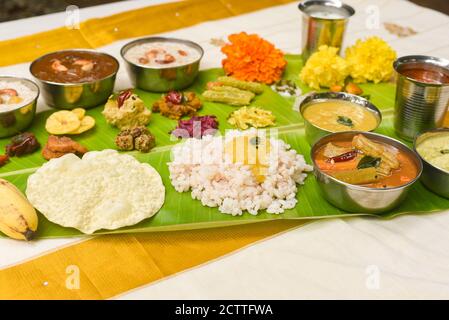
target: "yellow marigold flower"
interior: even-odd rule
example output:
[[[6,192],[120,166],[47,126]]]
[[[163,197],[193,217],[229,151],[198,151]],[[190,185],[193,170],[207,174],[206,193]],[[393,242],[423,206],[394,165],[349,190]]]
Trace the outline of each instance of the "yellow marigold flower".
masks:
[[[373,81],[374,83],[378,83],[382,81],[387,81],[393,76],[393,63],[396,58],[396,52],[382,39],[374,36],[367,39],[365,41],[359,40],[352,46],[347,48],[345,53],[348,64],[349,65],[350,75],[356,83],[364,83],[368,81]]]
[[[319,47],[318,51],[312,54],[301,71],[300,76],[301,80],[310,87],[314,89],[320,89],[320,87],[330,87],[334,85],[344,85],[344,81],[349,73],[347,62],[337,54],[339,48],[332,47],[328,47],[327,44]]]

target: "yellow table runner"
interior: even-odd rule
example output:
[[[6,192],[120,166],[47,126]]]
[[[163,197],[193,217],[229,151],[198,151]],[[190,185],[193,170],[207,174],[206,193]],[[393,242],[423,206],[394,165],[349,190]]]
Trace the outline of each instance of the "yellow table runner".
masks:
[[[200,230],[96,237],[52,252],[11,267],[0,270],[0,299],[90,299],[109,298],[218,258],[249,245],[305,223],[305,221],[275,221],[234,227]],[[89,47],[94,48],[112,43],[116,40],[164,32],[190,26],[204,21],[220,19],[290,2],[292,0],[254,0],[250,1],[232,0],[191,0],[178,3],[173,3],[149,7],[126,12],[103,18],[88,20],[80,24],[80,29],[70,30],[66,28],[61,28],[11,40],[0,42],[0,66],[28,62],[43,54],[56,50],[80,47]],[[449,127],[449,113],[445,123]],[[75,277],[79,274],[79,287]]]
[[[304,221],[275,221],[234,227],[200,230],[131,235],[106,236],[93,238],[52,252],[0,271],[0,299],[88,299],[109,298],[127,291],[210,261],[261,240],[302,224]],[[97,48],[121,39],[159,33],[186,27],[205,21],[225,18],[289,2],[291,0],[255,0],[251,1],[231,0],[192,0],[143,8],[103,18],[88,20],[82,23],[79,29],[72,30],[61,28],[16,39],[0,42],[0,66],[28,62],[43,54],[56,50],[80,47]]]
[[[304,223],[296,221],[275,221],[215,229],[207,229],[190,231],[151,233],[135,235],[102,236],[60,249],[24,263],[0,271],[0,299],[98,299],[109,298],[133,289],[221,257],[234,251]],[[79,274],[79,287],[76,279]]]
[[[243,14],[276,5],[280,5],[292,2],[292,0],[191,0],[141,8],[102,18],[92,19],[80,23],[79,29],[69,29],[64,27],[19,38],[0,42],[0,66],[29,62],[44,54],[57,50],[76,48],[96,48],[109,44],[118,40],[166,32],[191,26],[206,21],[221,19]]]

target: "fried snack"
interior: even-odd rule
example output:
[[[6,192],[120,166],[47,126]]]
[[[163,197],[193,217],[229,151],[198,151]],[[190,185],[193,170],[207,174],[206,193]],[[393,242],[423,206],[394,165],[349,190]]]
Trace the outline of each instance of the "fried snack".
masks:
[[[47,131],[51,134],[61,135],[69,133],[76,130],[81,126],[81,122],[77,114],[76,114],[71,111],[64,110],[62,111],[55,112],[48,117],[46,123],[45,127]]]
[[[84,155],[82,159],[72,154],[68,154],[58,159],[53,160],[46,163],[33,173],[28,179],[26,195],[33,206],[38,210],[49,220],[62,226],[76,228],[82,232],[90,234],[97,230],[104,229],[111,230],[126,226],[133,225],[156,214],[163,205],[165,198],[165,188],[161,178],[157,171],[147,163],[141,163],[130,155],[120,154],[114,150],[93,151]]]
[[[80,134],[89,130],[94,127],[96,122],[94,118],[90,116],[84,116],[81,121],[80,126],[79,128],[73,131],[68,133],[68,134],[73,135]]]
[[[76,108],[70,111],[74,113],[78,116],[78,117],[80,121],[85,117],[86,111],[85,109],[81,108]]]
[[[81,156],[87,152],[88,152],[88,149],[71,139],[65,136],[61,137],[51,135],[48,139],[47,143],[42,151],[42,154],[45,159],[48,160],[55,158],[58,158],[64,155],[69,153],[73,153],[79,156]]]
[[[128,151],[137,150],[144,153],[149,152],[155,145],[155,137],[147,128],[143,126],[122,130],[117,136],[115,140],[116,145],[118,149],[124,151]]]

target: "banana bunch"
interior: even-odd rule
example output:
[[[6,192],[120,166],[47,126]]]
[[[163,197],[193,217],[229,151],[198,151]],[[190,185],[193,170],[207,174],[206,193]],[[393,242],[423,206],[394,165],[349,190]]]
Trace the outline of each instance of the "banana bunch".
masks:
[[[0,179],[0,231],[13,239],[24,240],[31,240],[38,226],[38,218],[35,210],[24,195],[12,184],[4,179]]]

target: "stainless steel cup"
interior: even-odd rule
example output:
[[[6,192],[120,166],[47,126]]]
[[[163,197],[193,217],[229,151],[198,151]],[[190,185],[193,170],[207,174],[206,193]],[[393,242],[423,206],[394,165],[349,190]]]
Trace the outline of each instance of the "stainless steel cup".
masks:
[[[449,104],[449,83],[435,83],[423,82],[403,74],[408,70],[415,69],[422,69],[432,72],[436,72],[449,77],[449,60],[426,56],[413,55],[401,57],[394,62],[394,68],[397,74],[397,83],[395,103],[394,124],[395,129],[398,135],[404,139],[412,141],[416,135],[422,132],[442,126]]]
[[[310,0],[299,3],[298,7],[302,13],[302,54],[304,64],[310,56],[322,45],[326,45],[341,48],[346,27],[348,20],[355,12],[353,8],[339,1],[331,0]]]

